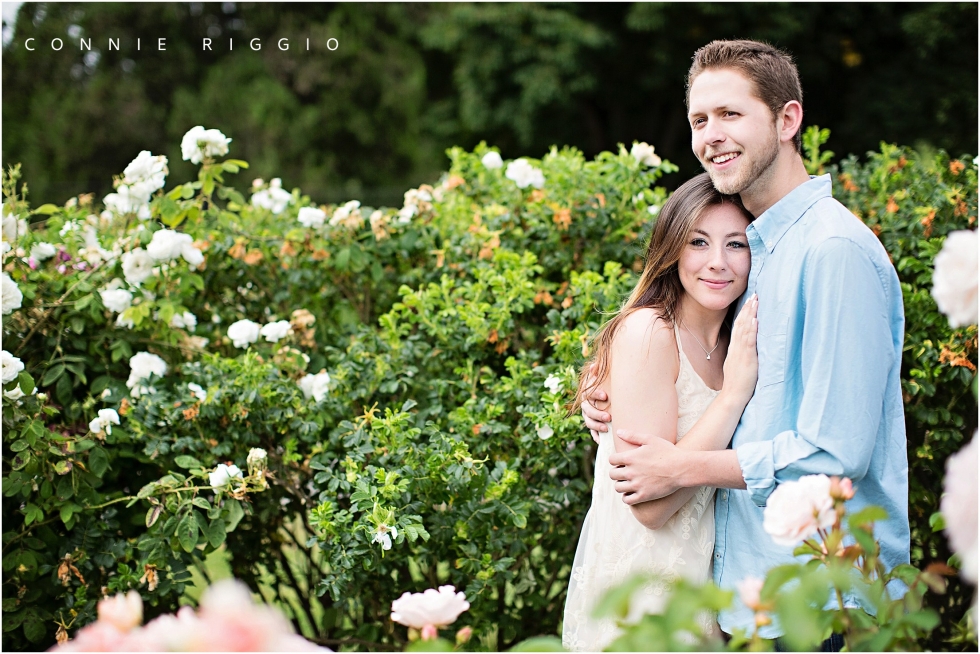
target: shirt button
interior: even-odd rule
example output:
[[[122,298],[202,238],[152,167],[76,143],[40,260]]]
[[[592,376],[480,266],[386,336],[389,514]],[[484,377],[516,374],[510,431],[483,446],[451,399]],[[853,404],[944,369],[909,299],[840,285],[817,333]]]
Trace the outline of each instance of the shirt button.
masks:
[[[727,491],[724,491],[724,490],[720,492],[720,496],[722,500],[726,500],[728,495]]]
[[[720,559],[721,558],[721,554],[719,553],[715,553],[715,557],[716,559]]]
[[[771,241],[767,241],[766,244],[767,248],[772,249],[772,241],[770,240]]]

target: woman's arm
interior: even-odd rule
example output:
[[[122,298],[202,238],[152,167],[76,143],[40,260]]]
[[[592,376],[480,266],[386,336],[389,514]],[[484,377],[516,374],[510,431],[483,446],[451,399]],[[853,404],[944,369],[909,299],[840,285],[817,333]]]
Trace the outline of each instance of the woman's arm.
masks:
[[[731,341],[724,368],[725,382],[722,390],[698,421],[677,444],[678,448],[694,451],[721,450],[727,447],[756,383],[758,366],[756,344],[757,322],[756,318],[758,302],[757,298],[752,298],[745,305],[733,325]],[[666,497],[630,506],[634,516],[648,528],[658,529],[697,493],[698,487],[682,488]],[[626,442],[617,436],[617,441]]]

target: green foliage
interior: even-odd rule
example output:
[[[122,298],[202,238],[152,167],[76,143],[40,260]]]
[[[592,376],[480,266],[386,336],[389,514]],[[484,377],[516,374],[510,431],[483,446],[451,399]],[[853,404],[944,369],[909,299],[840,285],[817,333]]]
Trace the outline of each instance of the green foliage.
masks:
[[[565,414],[591,338],[636,282],[651,219],[668,194],[654,184],[672,165],[644,169],[623,147],[588,160],[575,148],[554,149],[530,163],[543,171],[545,186],[523,188],[480,161],[490,150],[482,143],[471,152],[453,147],[448,171],[434,184],[411,190],[402,209],[324,205],[325,224],[314,229],[298,222],[299,209],[317,206],[297,188],[282,214],[257,207],[230,185],[246,162],[206,160],[192,178],[154,195],[149,220],[94,210],[89,197],[31,209],[13,171],[5,178],[5,214],[30,220],[3,263],[24,296],[22,307],[4,318],[4,348],[22,359],[26,369],[3,390],[22,389],[24,398],[4,397],[4,646],[19,649],[51,645],[59,624],[71,631],[93,619],[96,600],[106,592],[138,588],[154,611],[175,610],[195,569],[217,548],[229,558],[232,574],[285,606],[298,631],[330,646],[405,646],[408,634],[389,620],[391,602],[403,593],[453,583],[473,604],[459,621],[475,630],[465,649],[503,650],[530,636],[555,634],[562,612],[569,567],[589,496],[594,448],[578,417]],[[928,293],[932,258],[949,230],[968,226],[976,215],[976,169],[968,162],[885,146],[864,165],[851,158],[832,171],[842,200],[880,233],[906,287],[908,405],[916,564],[949,557],[944,538],[928,526],[937,504],[943,463],[972,428],[976,409],[969,388],[977,329],[950,330]],[[106,308],[100,292],[125,275],[120,260],[166,227],[190,235],[206,262],[194,268],[181,258],[154,263],[156,270],[133,291],[132,305],[120,315]],[[291,334],[236,348],[227,328],[243,318],[261,324],[289,320]],[[155,391],[131,395],[129,359],[141,351],[160,355],[170,369],[143,382]],[[211,489],[208,474],[223,463],[244,469],[253,448],[267,450],[269,462],[229,488]],[[956,621],[965,609],[966,591],[956,582],[943,599],[927,598],[944,620]],[[110,407],[122,416],[109,432],[92,432],[88,423]],[[27,255],[40,242],[52,243],[60,254],[32,265]],[[663,619],[652,615],[643,622],[651,633],[664,633]],[[324,371],[329,387],[312,389],[309,375]],[[922,207],[936,209],[927,235]]]

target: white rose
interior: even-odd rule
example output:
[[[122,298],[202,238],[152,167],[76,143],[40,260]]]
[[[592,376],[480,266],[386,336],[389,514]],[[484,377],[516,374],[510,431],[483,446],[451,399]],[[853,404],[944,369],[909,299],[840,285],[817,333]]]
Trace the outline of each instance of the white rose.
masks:
[[[654,147],[644,142],[634,142],[630,153],[638,163],[650,167],[655,167],[661,165],[661,158],[654,153]]]
[[[143,248],[137,248],[122,255],[122,266],[125,280],[129,283],[137,286],[153,274],[154,260]]]
[[[5,384],[10,382],[17,378],[19,374],[25,367],[22,361],[17,357],[3,349],[0,355],[0,369],[2,369],[2,383]]]
[[[136,397],[141,392],[147,392],[151,390],[142,386],[139,383],[146,380],[152,375],[156,375],[161,377],[166,374],[168,368],[166,363],[160,356],[146,352],[140,352],[131,357],[130,362],[131,372],[127,382],[127,387],[136,390]]]
[[[833,500],[830,494],[830,479],[826,474],[804,476],[795,481],[790,481],[779,484],[769,497],[764,512],[763,528],[778,545],[794,546],[816,534],[818,530],[831,527],[836,519]]]
[[[307,399],[313,398],[315,402],[320,402],[327,395],[330,379],[329,375],[324,370],[314,375],[309,373],[300,379],[298,383],[302,391]]]
[[[8,400],[15,401],[19,400],[26,395],[22,390],[18,384],[12,389],[8,391],[4,391],[3,394]]]
[[[536,431],[539,438],[546,440],[553,436],[554,432],[553,428],[549,425],[545,424],[537,427]]]
[[[204,255],[200,250],[193,246],[192,242],[185,242],[180,252],[180,256],[189,264],[192,269],[198,269],[204,260]]]
[[[150,219],[151,214],[146,195],[142,189],[135,189],[128,185],[123,184],[118,187],[115,192],[104,197],[103,202],[107,210],[120,216],[134,213],[140,220]]]
[[[461,613],[467,610],[470,606],[463,592],[456,592],[454,586],[444,585],[437,590],[429,589],[421,593],[405,593],[392,603],[391,620],[416,629],[421,629],[427,626],[443,627],[455,622]]]
[[[193,330],[197,324],[197,317],[191,312],[187,311],[180,314],[174,314],[170,322],[170,326],[175,328]]]
[[[961,575],[971,583],[975,585],[978,579],[978,444],[976,432],[970,442],[958,452],[947,459],[943,494],[940,507],[946,525],[945,529],[951,550],[958,554],[962,562]]]
[[[8,214],[6,211],[6,206],[4,206],[2,210],[3,211],[2,226],[2,239],[14,244],[20,234],[19,223],[16,214]]]
[[[247,459],[247,465],[250,476],[260,475],[266,470],[267,464],[267,452],[261,448],[252,448],[249,453]]]
[[[254,343],[258,340],[260,333],[260,326],[256,323],[247,319],[242,319],[228,326],[227,335],[232,341],[234,346],[238,348],[247,348],[250,344]]]
[[[112,597],[100,600],[97,607],[99,621],[110,624],[123,633],[127,632],[139,626],[142,622],[143,616],[142,601],[139,592],[131,590],[124,594],[117,594]]]
[[[116,318],[115,325],[120,328],[135,329],[135,321],[131,317],[127,317],[124,313],[120,313]]]
[[[166,177],[168,173],[167,157],[163,155],[153,156],[149,151],[144,150],[124,169],[123,182],[130,187],[133,195],[141,197],[147,202],[154,192],[164,186]]]
[[[560,378],[553,374],[549,374],[549,375],[544,383],[544,385],[549,392],[553,393],[558,393],[562,386],[562,382]]]
[[[510,163],[507,167],[505,174],[506,177],[514,181],[518,187],[522,189],[531,186],[541,189],[544,184],[544,178],[541,170],[532,166],[526,159],[520,158]]]
[[[116,289],[114,290],[103,290],[99,292],[104,306],[111,311],[118,313],[122,313],[131,306],[133,297],[130,291],[123,289]]]
[[[2,287],[0,287],[0,293],[2,293],[2,298],[0,298],[0,304],[2,304],[2,314],[6,316],[22,306],[23,295],[18,286],[9,276],[5,271],[2,278]]]
[[[277,215],[283,212],[288,205],[292,202],[292,195],[279,186],[274,184],[270,188],[261,190],[253,194],[251,201],[252,205],[261,208],[267,209]],[[273,182],[279,181],[277,177]]]
[[[290,322],[285,320],[281,320],[276,322],[269,323],[261,327],[260,333],[267,342],[277,342],[291,333],[292,330]]]
[[[188,388],[193,396],[199,400],[202,401],[206,400],[207,396],[207,392],[204,388],[199,385],[195,383],[189,383]]]
[[[104,431],[108,434],[111,434],[111,424],[120,425],[120,420],[119,416],[115,409],[108,408],[99,410],[97,417],[92,420],[89,424],[90,431],[96,433],[100,433]]]
[[[190,245],[193,239],[190,235],[167,229],[163,229],[154,233],[150,243],[147,246],[146,251],[152,258],[158,261],[169,261],[181,256],[185,247]]]
[[[181,142],[182,160],[188,160],[195,164],[199,164],[206,158],[211,158],[228,154],[228,144],[232,139],[228,138],[217,129],[206,129],[202,126],[195,126],[184,135]]]
[[[500,154],[495,151],[490,151],[483,156],[481,160],[483,165],[488,169],[500,169],[503,165],[503,161]]]
[[[312,207],[304,207],[299,210],[298,221],[306,227],[308,228],[315,229],[321,227],[326,219],[326,213],[320,209]]]
[[[243,472],[235,465],[219,464],[214,471],[209,473],[209,482],[212,487],[219,488],[231,483],[234,478],[243,479]]]
[[[961,230],[949,233],[941,251],[936,255],[932,294],[940,311],[948,316],[952,328],[976,324],[978,319],[978,240],[976,231]]]
[[[37,261],[42,261],[51,258],[57,253],[57,249],[52,244],[45,242],[40,242],[31,247],[30,256]]]
[[[392,538],[397,538],[397,529],[393,526],[389,527],[387,524],[380,524],[376,530],[372,542],[381,544],[383,550],[390,550],[392,546]]]
[[[352,200],[337,208],[334,212],[329,222],[330,226],[343,225],[353,227],[359,226],[363,220],[359,210],[360,201]]]

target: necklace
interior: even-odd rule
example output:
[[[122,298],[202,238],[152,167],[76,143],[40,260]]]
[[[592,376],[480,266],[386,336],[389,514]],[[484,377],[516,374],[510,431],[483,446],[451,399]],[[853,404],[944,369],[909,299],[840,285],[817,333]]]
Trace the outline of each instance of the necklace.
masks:
[[[699,346],[703,350],[706,355],[706,359],[710,360],[711,353],[715,351],[719,345],[721,340],[720,335],[716,344],[714,348],[709,351],[702,345],[697,337],[682,323],[680,324],[693,337]]]

